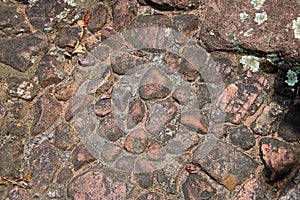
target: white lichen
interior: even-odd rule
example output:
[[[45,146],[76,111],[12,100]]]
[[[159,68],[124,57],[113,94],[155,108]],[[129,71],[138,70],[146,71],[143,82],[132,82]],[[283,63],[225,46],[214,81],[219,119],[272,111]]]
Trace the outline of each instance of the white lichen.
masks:
[[[293,20],[293,26],[292,27],[294,31],[295,38],[300,39],[300,17],[297,17],[297,19]]]
[[[249,15],[245,12],[243,12],[239,14],[240,19],[243,23],[245,20],[248,16]]]
[[[265,1],[266,0],[251,0],[251,4],[253,5],[254,9],[259,10],[263,5]]]
[[[267,20],[267,13],[265,12],[261,12],[263,13],[256,13],[254,21],[255,22],[259,25],[260,25]]]
[[[66,21],[66,19],[71,10],[67,8],[64,8],[64,11],[63,11],[56,16],[56,17],[58,20],[58,22],[62,21]]]
[[[259,64],[260,66],[259,59],[257,57],[253,56],[242,56],[242,59],[241,57],[240,62],[243,66],[243,68],[247,68],[250,67],[250,71],[255,72],[257,72],[259,69]]]
[[[247,30],[243,35],[246,37],[249,37],[253,34],[251,32],[255,29],[251,28]]]
[[[34,4],[39,0],[28,0],[28,2],[30,5]]]
[[[63,0],[65,4],[66,3],[68,5],[73,7],[77,6],[76,0]]]
[[[290,86],[294,86],[298,81],[297,73],[290,69],[289,69],[286,76],[287,78],[288,79],[284,82],[286,83]]]

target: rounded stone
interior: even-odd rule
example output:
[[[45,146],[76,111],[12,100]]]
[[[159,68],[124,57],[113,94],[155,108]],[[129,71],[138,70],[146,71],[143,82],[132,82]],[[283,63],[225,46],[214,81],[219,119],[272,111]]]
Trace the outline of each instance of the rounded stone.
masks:
[[[129,133],[129,134],[126,138],[124,144],[125,149],[130,152],[139,154],[143,152],[146,148],[148,143],[148,137],[146,133],[143,129],[136,129]]]

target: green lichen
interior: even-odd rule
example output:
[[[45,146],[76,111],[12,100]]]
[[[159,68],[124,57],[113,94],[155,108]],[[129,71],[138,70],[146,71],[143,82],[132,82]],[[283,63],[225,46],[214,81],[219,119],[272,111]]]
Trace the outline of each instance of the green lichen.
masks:
[[[28,3],[31,5],[35,4],[38,0],[28,0]]]

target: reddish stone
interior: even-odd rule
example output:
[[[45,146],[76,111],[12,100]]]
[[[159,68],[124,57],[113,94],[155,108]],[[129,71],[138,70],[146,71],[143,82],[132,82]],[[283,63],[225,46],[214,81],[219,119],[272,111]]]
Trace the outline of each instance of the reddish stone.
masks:
[[[29,200],[31,199],[29,194],[28,191],[19,187],[15,186],[12,190],[11,189],[6,199],[4,200]]]
[[[9,77],[11,78],[7,79],[8,87],[8,94],[12,96],[13,97],[15,97],[27,100],[31,100],[37,95],[38,89],[37,85],[34,83],[25,79],[20,79],[16,77]]]
[[[157,99],[161,99],[166,97],[171,93],[172,89],[171,80],[164,74],[159,70],[157,69],[149,69],[145,74],[141,81],[139,89],[139,93],[142,99],[149,100]]]
[[[88,151],[83,145],[80,145],[76,147],[72,153],[72,161],[74,168],[74,170],[78,170],[79,169],[85,165],[92,162],[96,160]]]
[[[20,71],[20,72],[24,72],[30,68],[32,64],[29,60],[34,56],[40,55],[45,53],[48,47],[48,40],[47,35],[46,35],[42,33],[34,33],[36,34],[31,34],[23,35],[18,37],[10,38],[12,39],[1,40],[0,45],[0,62],[1,62],[10,66],[14,69]]]
[[[71,27],[67,26],[60,29],[60,31],[58,34],[56,39],[59,47],[64,48],[70,54],[72,54],[73,51],[79,41],[80,41],[83,34],[83,29],[80,27]]]
[[[200,171],[200,167],[192,163],[188,164],[185,168],[190,174],[198,174]]]
[[[48,188],[50,183],[52,183],[54,175],[58,167],[58,159],[57,154],[54,147],[53,146],[46,142],[45,142],[35,148],[34,149],[30,159],[30,167],[32,175],[32,179],[31,180],[32,184],[32,188],[36,191],[44,193]]]
[[[282,179],[288,175],[292,170],[295,166],[297,162],[297,156],[295,152],[294,154],[293,148],[288,144],[272,138],[264,138],[260,140],[260,155],[262,160],[264,164],[264,170],[267,181],[277,181]]]
[[[212,0],[207,1],[208,9],[206,16],[206,20],[201,25],[200,38],[205,44],[208,51],[225,50],[234,50],[237,46],[254,52],[264,52],[268,53],[275,52],[280,52],[284,55],[285,59],[290,59],[299,60],[300,44],[300,40],[295,37],[293,29],[292,30],[293,20],[297,19],[300,5],[296,3],[298,1],[280,0],[275,4],[271,1],[265,1],[259,10],[254,9],[253,5],[245,1],[243,3],[233,0],[216,2]],[[254,22],[256,13],[262,13],[266,12],[267,16],[267,20],[259,25]],[[249,16],[244,20],[240,20],[240,14],[244,12]],[[267,35],[271,37],[268,38],[264,37]]]
[[[250,68],[246,68],[241,71],[241,77],[235,84],[231,84],[226,87],[224,92],[222,93],[217,102],[217,107],[218,108],[214,109],[212,116],[214,117],[212,119],[217,122],[224,120],[224,115],[227,114],[227,120],[231,121],[231,122],[236,124],[240,123],[249,112],[251,106],[256,104],[258,110],[259,105],[261,105],[261,102],[254,103],[256,99],[263,91],[267,92],[270,87],[272,83],[272,80],[269,80],[268,77],[261,73],[252,72],[248,69]]]
[[[177,15],[174,17],[173,26],[175,29],[176,30],[188,35],[189,34],[193,31],[197,30],[198,28],[199,23],[199,19],[196,15],[192,14],[180,14],[182,15]]]
[[[229,145],[217,139],[212,136],[207,136],[196,150],[194,154],[193,162],[199,164],[201,168],[218,182],[223,185],[230,190],[233,190],[237,185],[242,183],[250,177],[255,172],[257,165],[255,161],[246,155]]]
[[[273,123],[283,111],[283,107],[278,104],[274,102],[272,102],[265,106],[265,107],[262,112],[251,125],[251,128],[254,132],[255,133],[263,136],[267,135],[271,133],[271,128],[273,124]]]
[[[72,170],[68,167],[63,167],[59,172],[57,176],[57,183],[64,184],[62,183],[67,183],[70,179],[71,181],[71,179],[73,175]]]
[[[84,108],[85,108],[92,102],[93,98],[91,95],[80,95],[82,96],[77,96],[71,99],[71,101],[65,113],[65,117],[66,121],[70,121],[74,116]]]
[[[3,121],[6,114],[6,110],[4,106],[0,103],[0,128],[1,126]]]
[[[7,121],[6,124],[6,133],[11,136],[15,136],[21,139],[22,138],[24,138],[27,133],[28,128],[27,125],[22,122],[18,121]]]
[[[74,130],[69,124],[65,123],[63,123],[56,127],[54,137],[54,145],[59,148],[63,150],[68,150],[75,146],[79,141],[79,138],[75,135],[75,131]]]
[[[127,26],[136,15],[137,13],[137,7],[135,2],[134,1],[120,0],[113,5],[112,10],[113,20],[114,26],[116,30],[119,30]]]
[[[85,199],[87,198],[97,200],[95,199],[100,199],[107,200],[105,199],[117,200],[126,199],[127,193],[127,186],[124,181],[125,177],[119,174],[118,175],[114,174],[109,171],[106,171],[98,169],[94,169],[82,174],[73,179],[73,180],[68,186],[68,194],[69,198],[74,199]]]
[[[62,108],[60,104],[49,94],[43,94],[38,100],[35,105],[34,110],[34,122],[31,129],[31,133],[32,135],[36,135],[41,133],[47,130],[59,117],[61,113]]]
[[[202,113],[183,113],[181,117],[181,123],[187,127],[187,128],[192,130],[195,131],[199,131],[202,133],[206,133],[208,129],[208,124],[206,116]]]
[[[118,122],[112,115],[108,115],[105,119],[101,120],[97,131],[99,135],[106,138],[110,141],[114,142],[121,138],[124,134],[123,130],[119,127],[121,127],[121,123]]]
[[[57,59],[57,57],[49,54],[47,54],[43,56],[39,64],[38,69],[38,77],[39,83],[42,87],[46,87],[52,84],[56,84],[62,81],[64,77],[64,73],[62,71],[63,67],[63,63],[59,62]]]
[[[111,57],[111,66],[114,72],[120,75],[123,75],[132,71],[136,67],[142,65],[146,63],[147,59],[139,57],[127,52],[120,52],[113,54]]]
[[[54,95],[58,101],[66,101],[70,99],[73,95],[73,93],[74,93],[76,89],[74,85],[67,83],[61,83],[57,85],[56,84]]]
[[[118,160],[116,159],[122,156],[122,154],[121,147],[118,146],[113,144],[107,143],[109,144],[104,145],[103,150],[101,153],[101,155],[104,161],[107,162],[112,162],[116,160]]]
[[[171,28],[172,26],[171,20],[167,16],[161,15],[140,15],[127,27],[127,31],[124,34],[125,40],[131,44],[134,48],[142,50],[146,50],[152,52],[160,52],[163,50],[167,49],[166,46],[169,39],[168,35],[166,33],[166,28]]]
[[[264,197],[265,191],[263,185],[261,181],[255,178],[246,183],[239,192],[237,196],[233,199],[236,200],[240,200],[257,199],[261,199]]]
[[[124,144],[125,149],[130,152],[139,154],[143,152],[147,146],[148,142],[148,137],[146,133],[143,129],[136,129],[132,131],[131,131],[126,138]]]
[[[0,177],[5,177],[9,179],[15,179],[22,178],[19,176],[21,176],[20,172],[22,167],[24,149],[24,145],[22,144],[21,140],[17,139],[16,140],[8,141],[0,147],[0,164],[1,162],[0,169]]]
[[[27,108],[26,104],[21,103],[17,102],[15,103],[14,103],[10,109],[11,114],[12,113],[14,118],[17,119],[23,119],[25,115],[25,108]],[[1,103],[0,105],[0,114],[1,112]],[[1,116],[1,113],[0,115]],[[0,118],[1,120],[1,117]]]
[[[135,200],[161,200],[160,194],[159,196],[157,193],[153,192],[148,192],[143,194],[142,194]]]
[[[185,199],[213,199],[216,193],[216,190],[210,185],[208,181],[205,180],[202,176],[194,174],[190,174],[187,178],[185,182],[182,184],[182,188]]]
[[[97,116],[102,117],[103,117],[110,113],[112,109],[111,108],[111,99],[109,98],[101,98],[103,99],[99,99],[95,104],[94,107],[94,111]]]
[[[164,158],[162,152],[162,148],[161,144],[160,144],[156,141],[152,140],[149,142],[149,146],[147,150],[147,155],[148,155],[150,159],[155,160],[159,160]]]
[[[177,107],[170,101],[166,100],[165,101],[157,102],[150,106],[149,113],[148,118],[147,116],[146,127],[147,131],[152,134],[157,134],[163,129],[165,125],[173,119],[177,111]]]
[[[134,127],[143,120],[146,111],[146,107],[145,105],[141,99],[136,99],[132,101],[131,101],[129,105],[129,108],[127,121],[127,125],[129,128],[133,128]]]
[[[108,16],[108,12],[107,8],[103,5],[101,4],[99,4],[92,8],[89,21],[87,26],[89,30],[93,33],[99,31],[106,24]]]

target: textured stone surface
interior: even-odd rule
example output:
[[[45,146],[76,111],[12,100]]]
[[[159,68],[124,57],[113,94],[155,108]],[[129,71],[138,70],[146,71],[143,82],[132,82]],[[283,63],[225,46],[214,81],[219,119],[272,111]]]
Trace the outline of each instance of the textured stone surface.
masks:
[[[146,107],[142,100],[140,99],[134,99],[136,100],[132,100],[129,104],[129,110],[127,120],[127,125],[129,128],[133,128],[134,127],[143,120],[143,119],[145,115]]]
[[[111,115],[108,116],[100,122],[98,129],[98,133],[103,137],[109,139],[107,140],[112,141],[114,142],[121,138],[124,134],[123,130],[121,128],[121,124]]]
[[[137,49],[141,49],[153,52],[159,52],[162,50],[166,49],[168,38],[165,29],[172,27],[172,23],[170,19],[166,16],[162,15],[147,15],[143,16],[139,15],[127,28],[128,30],[124,36],[126,41],[130,43],[133,47]],[[158,31],[156,27],[160,28]]]
[[[239,147],[244,150],[247,150],[251,148],[255,145],[255,140],[254,136],[246,126],[242,125],[243,126],[233,127],[228,127],[226,131],[226,132],[228,135],[228,137],[227,137],[230,142],[231,143]]]
[[[7,35],[16,35],[20,33],[30,32],[29,31],[29,27],[26,23],[25,20],[24,15],[17,11],[17,7],[14,5],[10,5],[3,2],[0,2],[0,29]]]
[[[119,30],[127,26],[136,15],[137,11],[136,3],[134,1],[120,0],[114,4],[112,11],[113,19],[113,23],[116,30]]]
[[[199,23],[199,19],[196,15],[192,14],[187,14],[183,15],[176,15],[174,18],[173,25],[174,29],[188,35],[189,34],[193,31],[195,31],[198,27]]]
[[[61,1],[51,0],[41,0],[39,1],[38,1],[34,4],[27,7],[26,12],[29,20],[31,24],[35,27],[39,29],[42,29],[50,27],[54,27],[55,23],[60,20],[63,20],[61,19],[60,19],[59,15],[64,12],[70,7]]]
[[[191,174],[190,174],[182,185],[182,189],[184,194],[184,198],[187,199],[213,199],[215,195],[216,191],[208,182],[208,181],[204,179],[201,175]]]
[[[66,121],[69,121],[74,118],[73,117],[85,108],[92,102],[92,99],[91,95],[79,95],[81,96],[77,96],[71,99],[71,101],[67,108],[67,110],[65,112],[65,117]]]
[[[206,3],[209,7],[205,17],[210,19],[201,24],[200,38],[204,43],[209,51],[218,50],[233,50],[238,46],[252,51],[273,52],[282,52],[286,59],[294,59],[299,61],[299,54],[300,40],[296,39],[292,27],[293,21],[298,17],[299,4],[297,5],[296,1],[281,0],[276,3],[265,1],[260,9],[255,9],[249,1],[241,2],[243,3],[234,0],[214,2],[215,1],[211,0]],[[267,16],[267,20],[260,25],[254,21],[256,13],[262,13],[266,12]],[[244,12],[248,14],[247,18],[241,21],[240,14]]]
[[[0,102],[0,128],[1,126],[7,111],[6,110],[4,106],[4,104],[3,106]]]
[[[75,89],[76,89],[74,85],[71,83],[67,83],[63,82],[59,84],[55,87],[54,97],[55,96],[58,101],[66,101],[70,99],[74,93]]]
[[[100,99],[95,103],[94,108],[95,114],[100,117],[104,117],[105,116],[111,112],[111,99],[109,98],[102,98]]]
[[[160,194],[159,196],[157,193],[153,192],[149,192],[144,194],[143,194],[139,196],[136,200],[161,200]]]
[[[230,190],[233,190],[237,184],[241,184],[252,175],[253,175],[257,167],[257,163],[249,157],[238,150],[225,143],[213,138],[207,137],[197,149],[194,153],[193,162],[200,164],[201,168],[208,173],[208,174],[216,179],[216,181],[222,184]]]
[[[32,175],[32,186],[35,191],[44,192],[45,192],[47,188],[48,188],[50,183],[52,183],[54,175],[58,167],[58,157],[54,147],[48,143],[46,142],[38,146],[33,150],[30,160],[30,167]]]
[[[202,133],[206,133],[208,129],[208,124],[206,116],[202,113],[195,112],[191,112],[189,113],[182,113],[181,118],[181,124],[185,125],[188,129]]]
[[[88,151],[85,147],[84,145],[80,145],[76,147],[72,153],[72,162],[74,166],[74,169],[77,170],[84,166],[85,165],[94,161],[95,161],[95,159]]]
[[[284,139],[285,140],[290,142],[299,141],[300,139],[300,119],[299,115],[300,111],[300,103],[298,103],[293,106],[290,109],[286,114],[283,120],[279,126],[278,135]]]
[[[88,29],[92,32],[96,32],[100,30],[106,24],[108,16],[108,12],[107,8],[103,5],[99,4],[94,7],[93,8],[91,11],[90,18],[87,25]]]
[[[158,102],[153,104],[149,109],[149,114],[146,123],[146,128],[148,132],[154,135],[154,134],[158,134],[164,127],[165,125],[173,119],[176,113],[177,109],[177,108],[171,101],[165,100],[167,101]]]
[[[56,39],[59,47],[64,48],[70,53],[72,53],[73,49],[80,40],[83,34],[83,30],[79,27],[63,27],[60,31]]]
[[[297,162],[298,157],[296,153],[294,152],[293,148],[286,143],[280,141],[276,139],[270,138],[264,138],[260,140],[260,155],[262,160],[264,164],[264,171],[267,181],[277,181],[282,179],[288,175],[290,173]]]
[[[48,94],[43,94],[38,100],[35,104],[34,111],[34,121],[31,129],[31,133],[32,135],[36,135],[41,133],[47,130],[59,117],[61,113],[62,108],[60,104],[56,101],[52,95]]]
[[[0,61],[5,64],[10,66],[14,69],[23,72],[30,68],[31,65],[30,60],[32,56],[40,55],[40,54],[44,53],[47,49],[48,44],[48,40],[46,35],[42,33],[37,33],[33,34],[29,34],[23,35],[9,39],[0,41]]]
[[[64,77],[64,73],[62,71],[63,67],[63,63],[59,62],[55,56],[48,54],[47,54],[43,56],[39,64],[38,69],[38,77],[39,83],[42,87],[46,87],[49,85],[58,83],[62,81]]]
[[[157,69],[149,69],[145,74],[140,83],[139,92],[141,98],[145,100],[162,99],[166,97],[171,93],[172,89],[172,85],[170,79],[159,70]]]
[[[264,199],[265,197],[265,190],[263,186],[261,181],[255,178],[245,184],[239,192],[237,196],[233,199],[237,200],[254,199]]]
[[[280,195],[279,200],[296,200],[300,198],[300,172],[298,171],[292,179],[292,181],[291,179],[283,190]]]
[[[260,116],[252,123],[251,127],[253,131],[257,134],[264,136],[270,134],[270,130],[273,123],[277,118],[279,114],[281,114],[283,111],[283,107],[278,104],[274,102],[272,102],[264,108],[264,109]]]
[[[125,149],[130,152],[134,153],[138,153],[138,154],[143,152],[146,148],[148,143],[148,137],[146,133],[143,129],[136,129],[132,131],[131,131],[126,138],[124,144]]]
[[[8,91],[9,95],[23,99],[27,100],[31,100],[36,96],[38,91],[38,87],[34,82],[26,80],[27,79],[20,79],[16,77],[12,77],[7,80],[8,86]]]
[[[73,199],[89,199],[93,200],[100,199],[106,199],[117,200],[126,199],[127,192],[127,188],[126,183],[122,180],[122,176],[117,176],[110,172],[98,169],[94,169],[87,172],[88,173],[81,174],[75,178],[73,180],[68,186],[68,196]]]
[[[68,167],[64,167],[58,172],[57,177],[57,183],[65,183],[72,179],[73,174],[72,170]]]
[[[27,190],[15,186],[14,188],[10,190],[8,195],[6,199],[7,200],[29,200],[31,199],[29,194]]]
[[[213,121],[223,120],[224,110],[226,114],[226,120],[236,124],[240,123],[243,119],[249,112],[252,105],[259,105],[262,103],[255,103],[255,101],[261,92],[267,92],[273,80],[269,80],[264,74],[253,72],[248,68],[245,68],[239,71],[242,73],[240,78],[235,84],[231,84],[226,87],[224,91],[219,98],[217,103],[217,107],[214,111],[213,116]]]
[[[0,150],[0,164],[1,162],[0,169],[0,176],[12,179],[20,178],[20,171],[22,166],[21,166],[24,150],[24,146],[20,140],[12,140],[14,141],[9,141],[8,140],[6,144],[1,145]]]
[[[68,150],[75,146],[78,141],[79,143],[79,138],[75,135],[75,131],[74,130],[69,124],[65,123],[64,123],[62,124],[61,124],[55,128],[54,141],[54,145],[59,148],[63,150]]]

